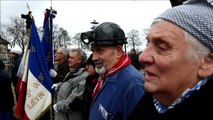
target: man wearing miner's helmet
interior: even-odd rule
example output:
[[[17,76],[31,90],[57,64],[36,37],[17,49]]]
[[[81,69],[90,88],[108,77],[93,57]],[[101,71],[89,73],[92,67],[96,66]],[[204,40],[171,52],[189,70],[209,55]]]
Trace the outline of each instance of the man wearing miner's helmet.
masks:
[[[144,82],[142,74],[130,64],[131,62],[129,57],[123,49],[123,45],[127,43],[125,35],[122,29],[117,24],[110,22],[104,22],[96,27],[93,31],[89,31],[81,34],[81,40],[86,44],[91,46],[93,53],[92,59],[95,63],[95,67],[96,71],[100,76],[94,89],[92,94],[94,97],[93,102],[91,106],[89,119],[92,120],[108,119],[113,120],[126,120],[134,108],[137,104],[140,98],[144,95],[144,91],[143,84]]]

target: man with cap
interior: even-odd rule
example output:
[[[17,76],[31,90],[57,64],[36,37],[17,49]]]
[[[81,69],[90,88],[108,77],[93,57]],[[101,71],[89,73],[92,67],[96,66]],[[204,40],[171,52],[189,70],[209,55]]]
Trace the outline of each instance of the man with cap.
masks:
[[[16,46],[12,48],[11,49],[9,55],[11,62],[11,76],[13,85],[16,91],[16,98],[18,98],[18,91],[19,91],[17,87],[18,79],[17,74],[19,67],[22,57],[22,55],[21,57],[22,52],[21,48],[17,46]]]
[[[211,110],[213,107],[213,77],[212,79],[213,70],[213,1],[208,0],[190,0],[181,5],[169,9],[156,18],[152,25],[147,37],[148,41],[148,45],[140,55],[138,60],[145,65],[144,72],[145,70],[145,80],[144,87],[147,92],[143,97],[128,120],[202,120],[213,119],[213,111]]]
[[[90,111],[89,119],[92,120],[126,120],[134,108],[138,103],[138,102],[144,94],[144,90],[143,85],[144,82],[142,74],[134,67],[130,63],[131,61],[128,55],[123,51],[123,45],[127,43],[125,35],[122,29],[117,24],[110,22],[105,22],[95,27],[94,31],[89,31],[81,34],[81,38],[83,42],[87,44],[91,44],[92,52],[93,50],[93,55],[92,59],[95,63],[95,67],[96,71],[100,76],[94,89],[92,95],[94,96]]]

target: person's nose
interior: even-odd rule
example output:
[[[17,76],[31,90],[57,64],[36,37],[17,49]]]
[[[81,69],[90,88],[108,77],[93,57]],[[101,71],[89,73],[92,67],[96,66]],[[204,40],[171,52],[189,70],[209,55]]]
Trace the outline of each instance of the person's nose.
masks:
[[[93,50],[93,55],[92,60],[94,61],[98,60],[98,54],[94,51]]]
[[[154,59],[153,55],[154,49],[152,47],[148,46],[142,51],[142,52],[139,56],[139,58],[138,59],[140,63],[145,64],[150,64],[154,63]]]
[[[88,64],[84,67],[87,69],[88,69]]]

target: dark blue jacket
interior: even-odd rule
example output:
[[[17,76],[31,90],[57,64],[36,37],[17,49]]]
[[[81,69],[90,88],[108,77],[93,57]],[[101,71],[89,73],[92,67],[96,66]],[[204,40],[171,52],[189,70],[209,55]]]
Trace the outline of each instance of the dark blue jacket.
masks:
[[[144,82],[142,74],[130,64],[111,76],[108,76],[104,81],[103,86],[100,92],[96,94],[93,100],[90,111],[90,120],[127,120],[127,119],[129,115],[138,103],[141,98],[144,94],[144,88],[143,86]]]
[[[149,93],[146,93],[140,101],[139,103],[131,115],[130,114],[129,120],[212,120],[213,118],[213,77],[211,76],[210,80],[209,78],[206,84],[202,86],[199,90],[196,91],[190,96],[182,102],[181,103],[176,105],[175,107],[170,109],[164,113],[158,113],[153,103],[153,95]]]

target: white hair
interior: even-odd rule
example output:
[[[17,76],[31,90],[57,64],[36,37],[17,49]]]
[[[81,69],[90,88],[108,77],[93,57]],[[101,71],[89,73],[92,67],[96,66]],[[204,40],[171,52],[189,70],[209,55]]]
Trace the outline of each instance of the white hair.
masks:
[[[185,39],[189,42],[190,46],[189,53],[190,57],[196,60],[198,60],[206,56],[211,52],[209,48],[203,44],[197,39],[189,33],[182,29],[183,33],[184,31]],[[163,19],[155,19],[152,24],[153,25],[161,21],[166,21]]]
[[[210,53],[210,49],[206,46],[203,44],[197,39],[187,32],[183,30],[184,32],[185,38],[190,44],[189,55],[194,59],[199,60],[199,59],[204,57],[208,55]]]

